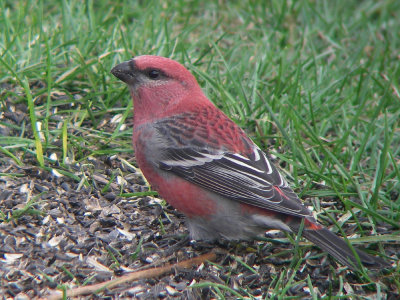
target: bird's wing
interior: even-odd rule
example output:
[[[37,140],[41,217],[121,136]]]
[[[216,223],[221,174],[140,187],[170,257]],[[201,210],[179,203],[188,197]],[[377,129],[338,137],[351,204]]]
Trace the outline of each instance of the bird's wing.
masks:
[[[232,153],[221,150],[217,151],[190,147],[171,147],[171,145],[162,149],[162,158],[158,163],[158,167],[165,171],[171,172],[195,184],[215,193],[235,201],[272,211],[300,217],[310,216],[310,212],[301,202],[297,196],[291,189],[286,181],[270,161],[266,154],[253,144],[254,148],[253,154],[247,157],[237,153]]]

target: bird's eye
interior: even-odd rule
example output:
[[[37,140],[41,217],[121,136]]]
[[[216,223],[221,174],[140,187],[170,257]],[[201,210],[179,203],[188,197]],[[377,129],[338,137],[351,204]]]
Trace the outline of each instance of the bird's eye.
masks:
[[[148,76],[149,78],[154,80],[159,78],[160,74],[161,73],[157,70],[152,69],[154,70],[149,70],[148,72]]]

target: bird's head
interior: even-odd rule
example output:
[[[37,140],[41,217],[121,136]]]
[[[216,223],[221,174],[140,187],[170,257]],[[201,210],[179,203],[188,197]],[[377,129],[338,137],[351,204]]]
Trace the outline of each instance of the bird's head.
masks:
[[[168,111],[173,107],[178,105],[182,102],[189,102],[198,95],[202,95],[201,89],[193,75],[183,66],[177,62],[168,58],[157,56],[147,55],[143,55],[121,63],[115,66],[111,71],[112,74],[128,85],[134,101],[135,111],[135,123],[138,123],[140,118],[150,118],[151,116],[158,117]]]
[[[174,82],[180,84],[183,89],[189,88],[197,84],[196,80],[190,72],[186,68],[176,61],[164,57],[149,55],[145,55],[141,56],[138,56],[128,61],[123,62],[115,66],[111,71],[112,74],[129,85],[136,89],[143,87],[157,87],[161,85],[167,86]]]

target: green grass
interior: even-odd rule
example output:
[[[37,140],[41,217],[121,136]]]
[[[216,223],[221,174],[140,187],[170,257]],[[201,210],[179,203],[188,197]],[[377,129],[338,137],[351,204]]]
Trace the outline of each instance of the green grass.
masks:
[[[18,164],[32,163],[49,172],[55,169],[85,185],[87,181],[70,170],[66,162],[85,162],[90,156],[111,155],[132,151],[130,140],[132,111],[131,100],[125,86],[110,74],[110,69],[119,62],[141,54],[153,54],[167,56],[179,61],[193,72],[209,98],[251,135],[254,141],[277,158],[296,191],[313,204],[321,222],[329,221],[328,215],[334,215],[340,225],[348,219],[357,224],[361,236],[374,234],[378,223],[387,223],[394,230],[382,238],[372,235],[366,242],[393,242],[400,232],[400,34],[400,7],[396,1],[253,1],[228,5],[223,1],[170,1],[164,5],[161,1],[4,1],[0,2],[0,58],[1,112],[7,111],[7,102],[26,105],[27,121],[18,126],[0,123],[19,133],[12,136],[0,136],[0,157],[9,157]],[[285,281],[277,276],[270,290],[283,298],[288,290],[279,283],[289,281],[292,286],[296,284],[290,274],[284,274]],[[107,132],[103,125],[116,115],[120,115],[116,129]],[[217,297],[222,297],[228,288],[216,283],[209,283]],[[400,275],[393,274],[389,281],[399,289]],[[334,200],[339,205],[326,208],[321,202]],[[314,283],[309,277],[306,283],[310,289]],[[49,156],[57,152],[58,163]],[[4,178],[14,174],[0,174]],[[248,296],[246,292],[239,292],[241,296]]]

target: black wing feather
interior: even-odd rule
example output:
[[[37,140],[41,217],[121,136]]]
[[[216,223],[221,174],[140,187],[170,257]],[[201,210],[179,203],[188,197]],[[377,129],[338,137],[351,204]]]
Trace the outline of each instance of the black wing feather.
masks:
[[[219,151],[211,152],[207,150],[197,150],[189,147],[179,148],[169,147],[163,150],[163,159],[159,162],[159,166],[162,170],[169,171],[187,180],[208,190],[232,200],[262,208],[295,216],[311,216],[310,212],[301,202],[295,193],[291,190],[274,165],[270,163],[267,156],[258,147],[254,146],[255,154],[248,158],[242,156],[238,154]],[[274,186],[280,189],[284,195],[275,189]]]

